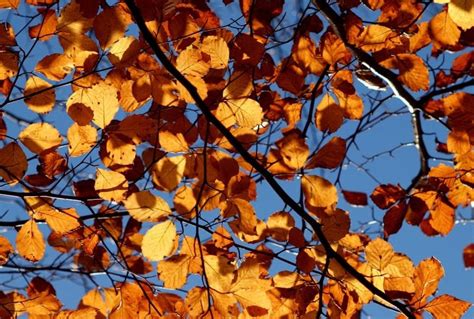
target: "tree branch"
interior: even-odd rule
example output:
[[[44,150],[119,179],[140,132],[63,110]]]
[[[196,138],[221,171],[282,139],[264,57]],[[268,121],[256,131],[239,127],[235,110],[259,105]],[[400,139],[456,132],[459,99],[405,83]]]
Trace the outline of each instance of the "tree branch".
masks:
[[[364,285],[371,292],[398,309],[409,318],[414,318],[410,311],[405,305],[400,302],[392,300],[383,292],[372,284],[366,277],[361,274],[333,249],[324,234],[321,225],[313,218],[296,202],[289,196],[274,178],[272,174],[251,155],[219,120],[213,115],[204,101],[199,95],[196,89],[191,82],[184,77],[170,61],[161,49],[156,42],[155,38],[146,25],[138,7],[133,0],[125,0],[136,23],[141,32],[144,39],[149,45],[159,60],[169,73],[175,77],[179,83],[183,85],[190,94],[194,100],[196,105],[201,111],[208,121],[214,125],[242,157],[246,161],[265,178],[270,186],[285,203],[290,207],[302,218],[309,223],[318,237],[327,254],[327,258],[333,258],[351,275]]]

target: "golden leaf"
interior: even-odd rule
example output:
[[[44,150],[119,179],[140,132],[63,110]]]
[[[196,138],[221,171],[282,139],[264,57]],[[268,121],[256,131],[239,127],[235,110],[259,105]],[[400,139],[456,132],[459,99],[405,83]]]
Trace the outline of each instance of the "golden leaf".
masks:
[[[81,126],[75,123],[68,129],[67,138],[69,142],[69,147],[68,149],[70,156],[74,157],[83,155],[90,151],[97,143],[97,131],[93,126],[87,125]]]
[[[37,225],[33,219],[29,220],[22,226],[17,235],[16,242],[16,246],[20,255],[27,260],[34,262],[41,260],[43,258],[45,251],[45,243],[42,234]]]
[[[149,191],[139,191],[141,192],[132,193],[124,202],[125,207],[132,217],[138,221],[143,222],[152,222],[161,220],[171,214],[171,211],[166,201],[160,197],[153,194]]]
[[[93,111],[93,122],[102,129],[106,127],[113,119],[119,108],[119,104],[117,96],[118,92],[113,86],[109,85],[102,81],[94,85],[90,88],[79,89],[70,96],[66,104],[68,113],[70,112],[70,108],[76,105],[83,105],[80,110],[82,112],[86,112],[86,114],[79,114],[73,119],[81,125],[87,124],[89,121],[79,121],[75,118],[89,117],[85,108],[86,107]]]
[[[166,257],[171,255],[176,249],[176,240],[177,236],[176,232],[176,228],[174,224],[171,220],[169,220],[158,224],[154,226],[145,233],[141,246],[143,255],[151,261],[158,261],[162,260]]]
[[[73,63],[71,59],[67,55],[55,53],[50,55],[46,56],[38,62],[34,70],[41,73],[49,79],[55,81],[61,80],[72,71],[73,67]]]
[[[51,84],[40,78],[35,76],[31,76],[27,81],[25,86],[24,95],[27,96],[33,95],[24,99],[25,102],[32,111],[42,114],[50,112],[53,108],[55,103],[55,91]]]
[[[210,67],[214,69],[222,69],[227,68],[229,57],[229,49],[227,44],[224,39],[216,36],[206,36],[203,41],[201,48],[202,52],[208,54],[210,58]]]
[[[457,26],[453,21],[446,11],[442,11],[430,20],[429,25],[432,40],[439,42],[443,45],[454,45],[458,42],[461,35],[461,32]]]
[[[305,197],[305,203],[311,207],[318,208],[324,208],[327,212],[332,210],[332,207],[336,205],[338,200],[337,190],[335,186],[331,183],[325,179],[321,177],[313,175],[305,175],[301,180],[303,190]]]
[[[27,127],[19,134],[19,138],[22,143],[32,152],[38,154],[42,153],[43,151],[57,148],[62,142],[62,137],[58,130],[55,127],[48,123],[33,123]]]
[[[119,201],[123,200],[128,189],[128,184],[126,179],[121,173],[105,170],[98,167],[96,174],[95,189],[100,197],[106,200],[113,201]]]
[[[53,231],[59,234],[64,234],[76,229],[81,226],[79,220],[79,216],[74,208],[69,208],[65,209],[52,209],[43,211],[41,215],[45,219],[47,223]]]

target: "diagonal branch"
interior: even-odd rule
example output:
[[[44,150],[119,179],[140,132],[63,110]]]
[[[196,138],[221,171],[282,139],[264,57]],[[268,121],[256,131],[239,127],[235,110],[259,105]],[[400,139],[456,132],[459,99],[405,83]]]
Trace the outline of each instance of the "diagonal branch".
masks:
[[[394,301],[379,289],[374,286],[370,281],[347,262],[344,257],[338,254],[331,246],[324,234],[321,225],[313,218],[296,202],[289,196],[274,178],[272,174],[250,154],[232,134],[211,112],[191,82],[184,77],[169,60],[157,43],[155,38],[146,25],[138,7],[133,0],[125,0],[126,3],[143,37],[167,71],[176,78],[178,82],[184,86],[190,94],[194,100],[196,105],[201,111],[208,121],[214,125],[242,157],[246,161],[265,178],[269,185],[286,204],[311,226],[313,230],[318,237],[327,254],[327,258],[333,258],[351,275],[375,295],[392,305],[409,318],[414,318],[409,309],[402,303],[398,301]]]

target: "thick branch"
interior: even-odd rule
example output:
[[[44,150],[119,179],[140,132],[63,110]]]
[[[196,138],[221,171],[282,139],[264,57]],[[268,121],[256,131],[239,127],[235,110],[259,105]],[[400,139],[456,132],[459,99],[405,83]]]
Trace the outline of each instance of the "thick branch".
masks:
[[[208,121],[213,124],[230,143],[239,154],[257,171],[265,178],[270,186],[285,203],[302,218],[311,225],[312,229],[318,237],[326,252],[328,258],[334,258],[346,271],[360,282],[370,291],[398,309],[409,318],[414,318],[405,305],[397,301],[392,300],[383,292],[376,287],[353,267],[340,255],[333,249],[325,236],[319,223],[314,219],[296,202],[287,194],[274,178],[272,174],[251,155],[230,132],[211,112],[206,104],[199,95],[195,87],[176,68],[170,61],[158,45],[153,35],[147,27],[143,18],[138,8],[135,4],[133,0],[124,0],[131,12],[133,17],[145,40],[149,45],[161,63],[187,90],[194,100],[196,105],[201,111]]]

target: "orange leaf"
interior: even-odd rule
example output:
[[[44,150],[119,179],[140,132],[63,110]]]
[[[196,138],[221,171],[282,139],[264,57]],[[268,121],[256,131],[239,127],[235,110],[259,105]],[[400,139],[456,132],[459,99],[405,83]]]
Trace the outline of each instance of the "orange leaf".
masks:
[[[284,133],[284,137],[277,141],[276,142],[277,147],[280,149],[280,153],[282,156],[283,161],[287,166],[292,168],[296,170],[303,167],[309,155],[309,148],[306,143],[305,139],[301,136],[301,132],[297,129],[295,129]]]
[[[80,126],[75,122],[68,130],[67,134],[67,138],[69,142],[69,146],[68,149],[70,156],[74,157],[83,155],[87,153],[96,145],[97,141],[97,130],[93,127],[89,125]]]
[[[442,11],[430,20],[429,25],[431,35],[432,39],[444,45],[453,46],[458,42],[461,35],[461,32],[457,26],[453,21],[446,11]]]
[[[436,292],[440,280],[444,275],[444,270],[440,262],[433,257],[432,258],[426,259],[420,262],[418,266],[416,267],[414,277],[415,289],[415,295],[411,298],[410,304],[416,309],[422,308],[425,305],[428,298],[430,296]]]
[[[329,131],[329,133],[333,133],[339,129],[343,122],[343,110],[334,100],[328,93],[322,99],[317,108],[315,119],[315,123],[319,130],[324,131]]]
[[[5,264],[8,260],[9,259],[9,255],[14,252],[14,250],[8,239],[2,236],[0,236],[0,266]]]
[[[24,95],[27,96],[32,95],[31,97],[25,98],[25,102],[31,110],[40,114],[44,114],[50,112],[53,108],[55,104],[55,91],[51,84],[40,78],[35,76],[31,76],[27,81],[25,86]]]
[[[413,91],[426,90],[428,89],[430,83],[429,78],[429,74],[428,69],[425,64],[422,58],[414,54],[402,53],[381,62],[382,65],[389,68],[397,68],[399,71],[399,75],[398,77],[401,81],[404,84]]]
[[[17,235],[16,242],[16,246],[20,255],[27,260],[34,262],[41,260],[43,258],[45,251],[45,243],[42,234],[37,225],[33,219],[29,220],[22,226]]]
[[[368,204],[367,195],[366,193],[352,191],[342,190],[343,195],[345,200],[350,204],[356,206],[365,206]]]
[[[470,303],[445,294],[440,296],[439,296],[426,305],[423,309],[431,313],[434,318],[453,319],[458,319],[462,317],[465,312],[469,309],[471,305]]]
[[[23,178],[28,166],[27,158],[20,146],[14,142],[7,144],[4,148],[0,149],[0,175],[8,184],[13,185]]]
[[[305,175],[301,180],[303,190],[305,197],[305,201],[306,205],[310,208],[323,208],[327,212],[331,212],[333,207],[337,204],[338,199],[337,190],[335,186],[331,183],[325,179],[321,177],[312,175]]]
[[[34,71],[40,72],[50,80],[57,81],[61,80],[72,71],[73,67],[72,61],[67,55],[61,54],[56,53],[54,54],[48,55],[41,59],[37,64]]]
[[[401,187],[397,185],[387,184],[383,184],[376,187],[373,192],[370,196],[372,200],[379,208],[384,209],[388,208],[395,203],[401,199],[405,196],[405,191]]]
[[[55,10],[49,10],[37,9],[43,16],[43,21],[39,24],[29,28],[29,36],[32,38],[37,38],[41,41],[46,41],[50,39],[56,32],[56,28],[58,24],[58,21],[56,15]]]
[[[346,149],[346,144],[345,140],[339,137],[333,137],[331,140],[318,150],[318,152],[314,155],[306,166],[307,169],[311,169],[319,167],[330,169],[336,168],[341,165],[345,157]]]

